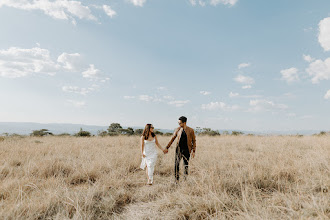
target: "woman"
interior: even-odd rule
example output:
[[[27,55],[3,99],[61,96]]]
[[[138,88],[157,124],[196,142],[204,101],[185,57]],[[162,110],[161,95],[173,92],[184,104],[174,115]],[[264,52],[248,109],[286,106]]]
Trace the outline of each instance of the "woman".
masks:
[[[162,148],[159,143],[157,139],[157,137],[154,133],[154,128],[151,124],[147,124],[142,134],[141,139],[141,145],[142,161],[140,167],[140,168],[144,170],[146,166],[147,167],[146,172],[148,180],[147,184],[152,186],[153,181],[153,177],[154,169],[157,159],[157,151],[156,146],[157,144],[158,148],[165,152],[165,149]]]

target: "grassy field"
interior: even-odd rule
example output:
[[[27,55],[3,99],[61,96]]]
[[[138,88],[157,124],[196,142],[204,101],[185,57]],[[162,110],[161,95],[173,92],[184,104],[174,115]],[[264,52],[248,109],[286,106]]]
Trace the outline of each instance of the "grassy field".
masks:
[[[141,158],[140,154],[139,137],[94,137],[86,138],[49,136],[40,138],[34,137],[7,137],[0,140],[0,219],[330,219],[330,136],[275,136],[269,137],[245,136],[197,137],[197,146],[196,157],[190,161],[190,176],[176,187],[173,183],[174,179],[174,144],[167,155],[160,152],[154,175],[154,185],[147,187],[145,172],[139,169]],[[158,137],[162,146],[166,144],[170,137]]]

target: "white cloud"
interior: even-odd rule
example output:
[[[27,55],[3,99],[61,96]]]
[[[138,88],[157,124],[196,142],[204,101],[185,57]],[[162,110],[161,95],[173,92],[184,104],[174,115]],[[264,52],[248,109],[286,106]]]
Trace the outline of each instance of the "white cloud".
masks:
[[[194,6],[197,4],[196,1],[197,0],[189,0],[190,4]]]
[[[36,47],[29,49],[24,49],[15,47],[11,47],[7,50],[0,50],[0,76],[10,78],[17,78],[35,74],[35,73],[53,75],[59,70],[61,66],[57,62],[53,61],[48,50]]]
[[[325,95],[324,94],[324,99],[330,99],[330,91],[329,89]]]
[[[254,112],[270,111],[283,110],[287,109],[288,107],[287,105],[283,104],[277,104],[272,101],[267,100],[263,99],[256,99],[254,100],[250,100],[249,106],[250,104],[251,108],[249,110],[249,111]]]
[[[200,0],[199,1],[199,5],[203,7],[207,4],[203,1],[201,0]]]
[[[169,105],[175,105],[177,107],[181,107],[185,105],[191,101],[187,100],[183,101],[177,100],[173,101],[168,102]]]
[[[232,97],[230,98],[235,97],[239,96],[239,93],[236,93],[230,92],[229,97]]]
[[[107,5],[103,5],[103,9],[108,16],[112,18],[113,16],[117,15],[116,11],[114,11],[111,7]]]
[[[161,86],[157,88],[157,90],[162,91],[166,90],[166,87]]]
[[[323,48],[326,51],[330,51],[330,17],[326,17],[328,18],[325,18],[319,22],[319,33],[318,40],[320,44]]]
[[[124,99],[130,100],[131,99],[135,99],[135,96],[124,96]]]
[[[299,80],[298,69],[293,67],[292,68],[281,70],[280,72],[282,75],[282,79],[287,81],[287,83],[288,83],[292,82],[297,81]]]
[[[228,111],[237,110],[239,107],[236,105],[230,106],[222,102],[211,102],[207,104],[202,104],[201,108],[205,110],[221,110]]]
[[[85,106],[86,105],[85,101],[81,101],[71,100],[67,100],[68,102],[72,104],[76,107],[80,108]]]
[[[93,91],[96,89],[92,87],[86,88],[81,88],[77,86],[63,86],[62,89],[64,92],[75,93],[83,95],[86,95],[92,91]]]
[[[313,58],[309,55],[307,55],[303,54],[303,58],[305,61],[310,63],[311,62],[315,60],[314,58]]]
[[[174,100],[174,97],[170,96],[163,96],[164,99],[169,100]]]
[[[154,97],[147,95],[141,95],[137,98],[139,98],[139,100],[147,102],[151,102],[151,101],[155,102],[156,101],[160,101],[160,100]]]
[[[130,2],[136,6],[138,6],[142,7],[146,2],[146,0],[130,0]]]
[[[81,60],[81,55],[78,53],[69,54],[67,53],[63,53],[58,57],[57,62],[62,64],[63,68],[69,71],[74,71],[72,72],[79,71],[83,68],[82,58]]]
[[[310,63],[309,67],[306,70],[306,71],[312,78],[312,83],[319,83],[319,81],[324,80],[329,80],[330,78],[330,58],[328,58],[324,61],[320,60],[315,60],[314,62]]]
[[[210,3],[211,5],[215,6],[221,3],[221,4],[233,6],[234,5],[239,1],[237,0],[211,0]]]
[[[235,5],[238,1],[239,0],[210,0],[209,3],[210,5],[215,6],[219,4],[227,5],[231,6]],[[189,0],[189,1],[192,6],[196,6],[198,1],[198,4],[203,7],[206,5],[206,2],[202,0]]]
[[[242,63],[238,65],[238,69],[240,69],[248,67],[252,64],[249,63]]]
[[[53,1],[47,0],[42,0],[38,1],[34,0],[4,0],[0,2],[0,7],[4,6],[16,8],[18,9],[31,11],[32,10],[41,10],[47,15],[53,18],[58,19],[67,20],[71,19],[71,21],[75,24],[74,18],[76,17],[80,19],[97,20],[95,16],[91,12],[88,6],[84,6],[80,1],[68,0],[57,0]]]
[[[210,95],[212,93],[208,91],[200,91],[200,94],[205,95]]]
[[[249,84],[249,85],[254,83],[255,82],[253,78],[247,76],[239,75],[235,78],[234,79],[235,81],[242,84]]]
[[[86,71],[82,72],[82,74],[84,78],[88,78],[94,80],[101,80],[99,81],[104,82],[110,79],[108,78],[102,78],[101,73],[101,71],[100,70],[95,68],[94,64],[90,64],[88,69]]]
[[[241,87],[243,88],[241,89],[251,89],[253,87],[250,85],[246,85]]]

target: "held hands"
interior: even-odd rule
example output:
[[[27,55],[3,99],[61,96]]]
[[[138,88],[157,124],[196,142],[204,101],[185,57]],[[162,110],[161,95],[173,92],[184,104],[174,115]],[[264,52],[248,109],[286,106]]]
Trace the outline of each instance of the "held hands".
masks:
[[[144,154],[142,154],[142,157],[145,158],[147,156]]]
[[[164,154],[167,154],[168,153],[168,149],[166,147],[163,151]]]

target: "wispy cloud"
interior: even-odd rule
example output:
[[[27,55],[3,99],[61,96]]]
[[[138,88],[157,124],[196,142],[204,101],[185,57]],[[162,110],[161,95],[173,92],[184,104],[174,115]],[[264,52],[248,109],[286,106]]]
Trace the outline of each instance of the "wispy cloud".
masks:
[[[63,86],[62,89],[64,92],[73,93],[84,95],[86,95],[92,91],[96,90],[95,89],[94,87],[85,88],[81,88],[77,86]]]
[[[307,55],[303,54],[303,59],[307,62],[309,63],[315,60],[315,59],[310,56],[311,55]]]
[[[298,69],[293,67],[292,68],[281,70],[280,72],[282,76],[282,79],[286,81],[287,83],[291,83],[292,82],[297,81],[299,80]]]
[[[204,95],[207,96],[205,95],[210,95],[212,93],[208,91],[200,91],[200,94]]]
[[[57,0],[53,1],[47,0],[38,1],[32,0],[6,0],[0,2],[0,7],[6,6],[18,9],[31,11],[34,10],[39,10],[44,12],[44,14],[56,19],[67,20],[71,20],[72,24],[76,24],[75,18],[90,20],[96,21],[97,19],[91,12],[90,8],[88,6],[84,5],[79,1],[71,0]]]
[[[211,5],[215,6],[221,3],[222,4],[231,6],[235,5],[238,1],[239,0],[211,0],[210,3]]]
[[[173,105],[177,107],[181,107],[189,103],[191,101],[189,100],[176,100],[168,102],[169,105]]]
[[[330,90],[328,90],[324,96],[324,99],[330,99]]]
[[[10,78],[15,78],[24,77],[36,74],[42,74],[55,75],[57,71],[61,69],[62,66],[51,58],[50,53],[47,49],[43,49],[38,47],[35,47],[30,49],[26,49],[15,47],[11,47],[6,50],[0,50],[0,76]]]
[[[85,106],[86,104],[86,102],[84,101],[68,100],[66,101],[70,103],[73,105],[78,108],[81,108]]]
[[[238,69],[240,69],[248,67],[252,64],[249,63],[242,63],[238,65]]]
[[[314,62],[310,63],[308,69],[307,67],[306,71],[312,78],[312,83],[316,84],[317,83],[322,80],[329,80],[330,78],[330,58],[327,58],[327,59],[323,61],[321,60],[315,60]]]
[[[146,2],[146,0],[129,0],[133,5],[143,7],[143,6]]]
[[[115,11],[110,7],[112,6],[107,5],[103,5],[103,9],[106,14],[110,17],[112,18],[113,17],[117,15],[116,11]]]
[[[239,106],[235,105],[231,106],[226,104],[227,103],[221,102],[211,102],[207,104],[202,104],[201,108],[204,110],[218,110],[231,111],[239,109]]]
[[[207,3],[211,5],[212,6],[218,6],[216,5],[220,4],[226,5],[233,6],[239,1],[237,0],[211,0],[207,1],[201,0],[189,0],[189,1],[192,6],[196,6],[198,5],[204,7]]]
[[[272,101],[264,99],[253,99],[255,100],[250,100],[250,104],[249,102],[250,107],[248,111],[253,112],[271,111],[284,110],[288,108],[288,106],[284,104],[279,104],[275,103]]]
[[[251,89],[253,87],[250,85],[246,85],[241,87],[243,88],[241,89]]]
[[[254,84],[255,81],[254,80],[252,77],[250,77],[239,74],[238,76],[234,78],[235,81],[239,83],[249,85]]]
[[[239,93],[235,93],[231,92],[229,93],[229,97],[233,98],[231,97],[235,97],[239,96]]]

